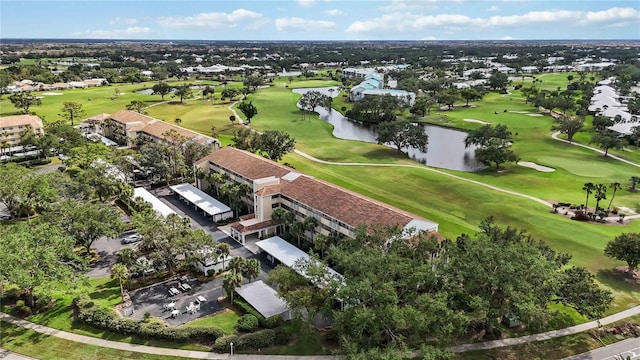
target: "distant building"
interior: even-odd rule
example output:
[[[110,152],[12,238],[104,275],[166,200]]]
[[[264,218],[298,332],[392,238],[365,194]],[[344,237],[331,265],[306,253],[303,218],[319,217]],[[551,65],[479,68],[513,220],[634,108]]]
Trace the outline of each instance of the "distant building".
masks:
[[[350,101],[360,101],[366,96],[376,96],[391,95],[400,98],[406,102],[409,106],[413,105],[416,96],[415,93],[396,89],[384,89],[383,86],[384,83],[382,75],[378,74],[377,72],[373,72],[365,77],[361,83],[355,86],[350,90],[349,97]]]
[[[105,136],[121,145],[132,147],[144,139],[157,142],[170,143],[175,141],[166,135],[171,130],[186,139],[204,143],[208,143],[212,142],[219,145],[219,140],[187,129],[155,118],[132,111],[126,110],[122,110],[110,115],[99,124]],[[100,123],[99,119],[108,114],[101,114],[91,118],[94,123]]]
[[[374,73],[376,73],[375,69],[371,68],[346,68],[342,70],[342,76],[343,78],[352,79],[364,79],[368,76]]]
[[[32,133],[38,136],[44,135],[44,129],[42,120],[37,115],[14,115],[10,116],[0,117],[0,141],[8,145],[3,147],[15,146],[19,144],[22,136],[26,133]]]

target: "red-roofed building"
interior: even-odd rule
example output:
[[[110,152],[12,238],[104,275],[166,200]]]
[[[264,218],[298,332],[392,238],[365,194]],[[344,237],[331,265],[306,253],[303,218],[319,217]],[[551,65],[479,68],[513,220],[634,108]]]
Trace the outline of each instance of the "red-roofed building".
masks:
[[[391,206],[337,186],[314,178],[254,154],[231,147],[224,147],[213,152],[195,163],[204,173],[217,172],[225,175],[226,181],[246,184],[251,187],[253,198],[247,199],[254,210],[254,215],[231,225],[231,236],[243,245],[248,236],[264,237],[275,233],[277,225],[270,222],[273,209],[279,207],[292,211],[300,221],[309,216],[315,218],[319,221],[314,233],[328,234],[339,233],[353,238],[357,227],[362,226],[381,225],[396,226],[406,230],[413,229],[418,231],[437,232],[438,224]],[[197,179],[197,184],[200,189],[207,189],[210,185],[205,179]],[[308,234],[310,238],[315,234]]]

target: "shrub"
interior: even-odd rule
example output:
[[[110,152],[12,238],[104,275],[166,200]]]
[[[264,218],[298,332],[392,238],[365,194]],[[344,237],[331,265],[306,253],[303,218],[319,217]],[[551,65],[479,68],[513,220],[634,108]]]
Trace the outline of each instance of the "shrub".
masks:
[[[27,306],[23,300],[18,300],[15,306],[15,310],[20,317],[27,317],[31,315],[32,315],[32,309],[28,306]]]
[[[283,319],[281,315],[276,315],[268,318],[264,318],[264,320],[259,319],[260,321],[260,326],[264,327],[265,328],[273,329],[278,327],[283,323]]]
[[[286,327],[282,326],[281,327],[275,328],[274,331],[275,335],[274,340],[274,344],[277,345],[286,345],[291,341],[292,335],[291,331]]]
[[[243,332],[251,332],[255,331],[258,327],[259,326],[259,322],[257,317],[251,314],[245,314],[238,319],[235,327],[238,331]]]
[[[22,290],[16,285],[6,283],[1,285],[2,287],[2,291],[0,291],[0,299],[5,301],[3,302],[7,303],[12,302],[16,300],[21,296]]]
[[[88,296],[75,298],[73,302],[74,314],[76,320],[88,325],[128,335],[135,335],[140,337],[167,340],[175,342],[208,341],[217,339],[223,335],[223,331],[214,327],[199,327],[179,328],[169,327],[163,324],[155,322],[148,322],[120,317],[111,309],[95,305]]]
[[[210,270],[207,270],[207,276],[210,277],[214,276],[216,274],[216,270],[212,269],[208,269]]]
[[[259,321],[263,321],[264,317],[248,304],[240,299],[236,298],[234,300],[234,305],[235,305],[241,309],[244,314],[250,314],[255,316]]]
[[[212,349],[217,352],[226,352],[230,350],[230,343],[234,343],[234,350],[245,350],[265,348],[274,344],[275,338],[275,331],[271,329],[267,329],[239,336],[234,335],[217,338]]]

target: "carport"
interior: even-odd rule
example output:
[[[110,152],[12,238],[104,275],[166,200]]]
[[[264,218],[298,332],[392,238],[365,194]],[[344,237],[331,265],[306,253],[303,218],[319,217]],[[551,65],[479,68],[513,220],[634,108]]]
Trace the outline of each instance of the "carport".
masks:
[[[134,188],[132,199],[139,197],[141,198],[151,205],[155,212],[160,215],[166,217],[172,214],[176,214],[172,209],[148,191],[141,187],[137,187],[139,188]]]
[[[171,186],[169,188],[173,193],[178,195],[180,199],[191,205],[196,209],[201,211],[206,216],[211,217],[213,222],[228,219],[233,217],[233,211],[226,205],[192,185],[187,183]]]
[[[283,320],[291,320],[291,311],[286,303],[277,293],[274,289],[265,284],[262,280],[259,280],[235,289],[236,293],[240,296],[256,310],[266,318],[282,314]]]

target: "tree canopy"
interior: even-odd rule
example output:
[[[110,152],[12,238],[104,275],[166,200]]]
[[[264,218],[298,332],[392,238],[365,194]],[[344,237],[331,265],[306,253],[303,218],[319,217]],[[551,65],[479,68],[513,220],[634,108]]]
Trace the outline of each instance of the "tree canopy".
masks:
[[[640,263],[640,233],[623,233],[607,243],[605,250],[605,255],[614,259],[627,262],[628,267],[628,274],[633,275],[635,271]]]
[[[425,131],[423,125],[412,123],[408,121],[394,121],[392,122],[379,123],[377,131],[378,131],[377,142],[380,144],[390,143],[396,146],[398,151],[402,151],[403,148],[412,147],[417,149],[423,152],[427,152],[428,140],[428,136]]]

